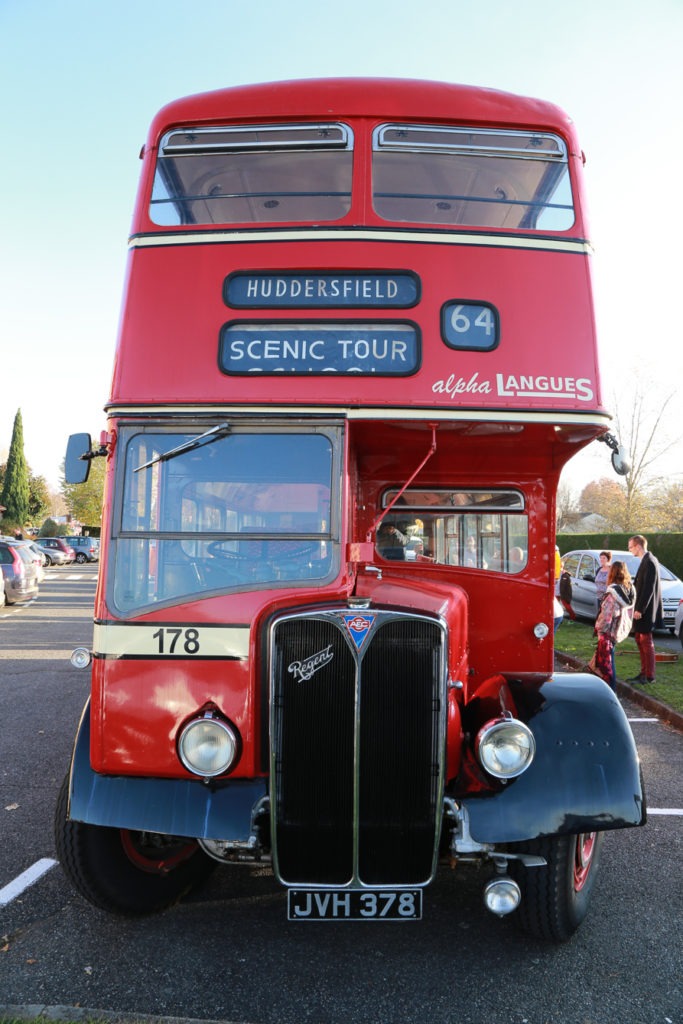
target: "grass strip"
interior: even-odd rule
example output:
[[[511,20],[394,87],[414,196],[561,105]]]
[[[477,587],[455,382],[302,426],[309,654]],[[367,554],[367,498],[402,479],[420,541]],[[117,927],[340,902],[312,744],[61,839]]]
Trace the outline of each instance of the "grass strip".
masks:
[[[679,657],[677,661],[662,661],[656,663],[656,682],[642,686],[635,684],[631,685],[683,714],[683,657]],[[558,652],[565,654],[587,664],[592,657],[596,646],[596,639],[593,632],[593,626],[582,622],[565,619],[555,634],[555,647]],[[625,683],[640,673],[640,661],[638,649],[634,639],[630,637],[617,646],[615,661],[617,678]],[[655,652],[670,656],[670,652],[658,647],[655,633]]]

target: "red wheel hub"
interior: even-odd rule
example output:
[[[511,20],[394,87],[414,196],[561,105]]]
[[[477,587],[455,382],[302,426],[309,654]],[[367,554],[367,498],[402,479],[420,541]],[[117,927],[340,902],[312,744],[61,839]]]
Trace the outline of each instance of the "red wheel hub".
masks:
[[[197,841],[151,835],[146,833],[122,829],[120,833],[123,850],[130,861],[140,870],[153,874],[167,874],[192,857],[197,849]]]
[[[584,887],[590,873],[596,844],[597,832],[578,834],[576,840],[574,859],[574,888],[577,893]]]

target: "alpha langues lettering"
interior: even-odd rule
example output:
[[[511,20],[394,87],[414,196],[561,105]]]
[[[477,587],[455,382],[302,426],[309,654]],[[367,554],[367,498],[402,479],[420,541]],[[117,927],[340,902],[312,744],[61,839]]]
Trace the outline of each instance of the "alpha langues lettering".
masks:
[[[594,399],[594,391],[590,379],[547,375],[516,375],[496,373],[495,392],[499,397],[532,398],[557,398],[572,399],[586,402]],[[446,379],[436,381],[432,386],[432,393],[447,395],[454,399],[459,395],[476,394],[491,394],[495,391],[492,382],[486,379],[480,381],[478,371],[469,377],[458,377],[453,374]]]
[[[591,401],[594,397],[594,393],[590,379],[547,375],[509,375],[496,373],[497,391],[500,396],[533,397],[541,397],[550,396],[576,399],[580,401]]]
[[[461,394],[487,394],[491,393],[492,389],[490,381],[486,380],[480,381],[478,373],[475,373],[468,379],[451,375],[445,380],[439,380],[432,385],[432,391],[436,394],[444,394],[454,397]]]
[[[386,301],[396,298],[399,288],[398,282],[391,278],[336,278],[314,277],[307,278],[267,277],[253,277],[248,280],[246,286],[246,296],[250,301],[272,299],[349,299]]]

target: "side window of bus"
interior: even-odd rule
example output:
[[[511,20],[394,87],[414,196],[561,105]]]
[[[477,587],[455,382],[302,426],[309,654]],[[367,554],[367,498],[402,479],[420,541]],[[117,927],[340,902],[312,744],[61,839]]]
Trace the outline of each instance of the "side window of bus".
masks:
[[[521,573],[527,565],[528,543],[528,524],[526,514],[494,512],[492,508],[524,508],[523,498],[518,492],[440,491],[427,492],[405,491],[401,498],[402,505],[387,512],[376,533],[376,551],[383,560],[458,567],[510,574]],[[463,511],[437,510],[435,505],[442,504],[460,504]],[[383,502],[388,505],[392,499],[392,492],[387,492]]]

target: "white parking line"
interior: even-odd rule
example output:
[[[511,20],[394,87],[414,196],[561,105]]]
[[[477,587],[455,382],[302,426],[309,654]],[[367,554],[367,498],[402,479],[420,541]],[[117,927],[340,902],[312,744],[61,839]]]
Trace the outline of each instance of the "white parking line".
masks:
[[[57,861],[51,858],[42,858],[7,885],[0,890],[0,907],[5,906],[20,895],[48,871],[57,864]]]
[[[628,721],[634,723],[658,723],[660,719],[656,718],[628,718]]]
[[[679,816],[683,816],[683,808],[655,809],[647,807],[647,811],[648,815],[658,815]]]

